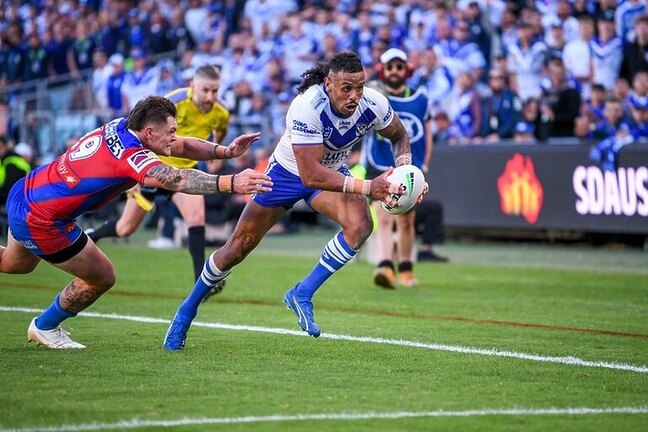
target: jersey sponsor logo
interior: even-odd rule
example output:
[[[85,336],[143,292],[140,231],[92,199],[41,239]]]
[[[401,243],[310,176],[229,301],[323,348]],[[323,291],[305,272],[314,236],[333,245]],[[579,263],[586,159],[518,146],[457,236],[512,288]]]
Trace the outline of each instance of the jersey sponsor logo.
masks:
[[[321,165],[327,167],[331,167],[336,165],[344,161],[347,157],[351,149],[348,149],[343,151],[327,152],[322,156]]]
[[[125,148],[119,137],[117,133],[117,125],[121,119],[116,119],[106,124],[105,129],[105,138],[107,146],[110,151],[117,159],[121,159],[124,152]]]
[[[365,135],[373,126],[373,124],[361,123],[357,124],[356,125],[356,135],[357,137],[361,137]]]
[[[391,106],[389,106],[388,109],[388,111],[384,117],[383,116],[382,122],[383,124],[391,122],[391,120],[393,116],[393,110]]]
[[[71,169],[68,165],[67,161],[66,154],[62,154],[59,158],[56,165],[56,171],[60,178],[71,188],[75,187],[79,183],[80,179]]]
[[[497,186],[500,198],[500,206],[503,213],[509,215],[522,215],[528,223],[533,224],[537,222],[542,207],[544,194],[543,187],[536,175],[534,165],[532,159],[516,153],[512,158],[508,160],[504,171],[497,180]]]
[[[128,162],[131,167],[138,173],[142,172],[143,169],[153,163],[159,161],[159,158],[155,154],[148,150],[140,150],[128,157]]]
[[[292,131],[293,132],[299,132],[310,135],[314,135],[318,133],[315,129],[309,128],[307,124],[298,120],[293,120]]]
[[[340,120],[338,123],[338,128],[340,131],[344,129],[348,129],[351,127],[352,123],[350,120]]]
[[[69,157],[70,161],[82,160],[88,158],[94,154],[98,150],[100,146],[102,141],[100,136],[94,135],[85,138],[76,143],[72,148]]]

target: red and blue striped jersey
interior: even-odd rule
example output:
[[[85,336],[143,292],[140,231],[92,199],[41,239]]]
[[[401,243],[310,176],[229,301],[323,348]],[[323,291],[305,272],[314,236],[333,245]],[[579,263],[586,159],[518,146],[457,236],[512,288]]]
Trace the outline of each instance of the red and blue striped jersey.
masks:
[[[25,180],[25,199],[31,210],[32,215],[43,220],[73,220],[84,213],[101,208],[121,192],[130,188],[137,183],[142,183],[146,175],[151,168],[162,163],[152,151],[145,149],[136,135],[125,127],[126,118],[118,118],[87,134],[80,139],[63,154],[51,163],[38,168],[31,172]]]

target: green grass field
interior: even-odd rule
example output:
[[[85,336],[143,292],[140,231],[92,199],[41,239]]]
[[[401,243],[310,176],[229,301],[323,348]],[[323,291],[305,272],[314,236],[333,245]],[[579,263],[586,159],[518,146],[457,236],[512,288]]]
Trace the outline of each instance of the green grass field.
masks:
[[[305,337],[298,329],[294,315],[281,304],[282,294],[310,270],[331,233],[270,237],[231,275],[224,293],[203,304],[184,351],[170,353],[161,348],[168,321],[192,285],[189,257],[185,250],[153,251],[139,245],[107,242],[102,246],[117,267],[118,283],[83,315],[65,322],[74,339],[88,346],[86,350],[54,351],[28,344],[25,332],[30,321],[69,280],[69,276],[43,263],[29,276],[0,275],[0,430],[82,430],[275,431],[298,430],[325,431],[643,431],[648,430],[648,252],[531,245],[451,244],[439,250],[453,259],[449,265],[423,264],[415,268],[421,287],[388,291],[371,285],[372,266],[364,262],[350,264],[331,278],[315,297],[316,318],[324,334],[318,339]]]

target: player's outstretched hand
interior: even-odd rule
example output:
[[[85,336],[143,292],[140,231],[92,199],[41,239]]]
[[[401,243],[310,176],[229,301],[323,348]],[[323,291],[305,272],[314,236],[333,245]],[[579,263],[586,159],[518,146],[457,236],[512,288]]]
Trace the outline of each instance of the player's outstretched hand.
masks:
[[[256,133],[244,134],[239,136],[232,141],[227,148],[226,155],[230,158],[235,158],[239,157],[245,153],[249,148],[252,143],[256,141],[260,138],[260,132],[254,132]]]
[[[402,186],[388,181],[387,178],[393,172],[393,168],[391,167],[378,177],[371,181],[371,197],[376,200],[382,201],[387,205],[393,207],[398,207],[399,205],[396,198],[405,192],[405,188]]]
[[[233,192],[243,194],[263,193],[271,191],[273,184],[270,177],[262,173],[260,173],[252,169],[248,168],[234,176]]]

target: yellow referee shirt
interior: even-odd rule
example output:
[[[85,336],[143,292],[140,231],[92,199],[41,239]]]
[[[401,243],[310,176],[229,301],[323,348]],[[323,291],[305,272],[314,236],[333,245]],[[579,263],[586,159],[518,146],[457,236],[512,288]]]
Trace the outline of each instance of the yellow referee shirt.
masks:
[[[207,112],[202,112],[195,104],[192,99],[192,88],[179,88],[164,96],[171,101],[177,107],[177,135],[182,136],[196,137],[214,142],[214,131],[222,132],[221,136],[225,136],[227,132],[229,117],[229,112],[222,102],[218,100],[214,103],[211,110]],[[170,156],[159,156],[162,161],[177,168],[191,168],[197,165],[197,161],[188,159]]]

